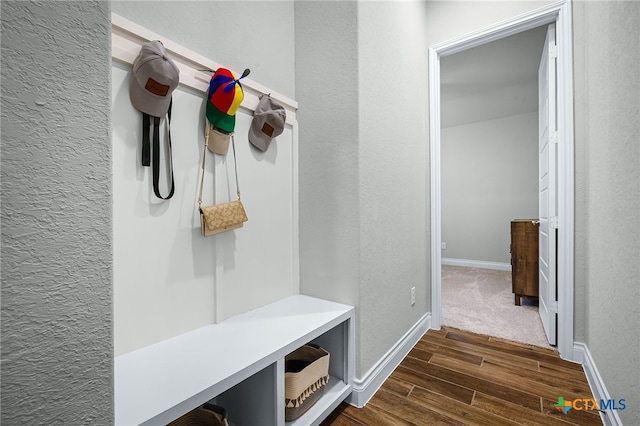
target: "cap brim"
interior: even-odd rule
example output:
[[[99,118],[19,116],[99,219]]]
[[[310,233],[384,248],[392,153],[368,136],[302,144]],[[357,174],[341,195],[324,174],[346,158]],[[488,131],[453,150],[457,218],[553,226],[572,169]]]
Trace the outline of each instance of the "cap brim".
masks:
[[[211,104],[209,101],[207,101],[206,114],[208,120],[211,124],[220,129],[227,132],[232,133],[235,128],[235,115],[231,116],[224,113]]]
[[[137,109],[151,116],[158,117],[164,117],[167,113],[172,98],[171,95],[164,97],[151,94],[137,83],[136,76],[133,76],[130,87],[130,99],[133,106]]]

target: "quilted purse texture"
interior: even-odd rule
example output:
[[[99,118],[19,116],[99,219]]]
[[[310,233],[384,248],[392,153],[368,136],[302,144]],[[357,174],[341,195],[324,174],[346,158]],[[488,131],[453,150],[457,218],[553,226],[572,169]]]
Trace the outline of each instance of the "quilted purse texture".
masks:
[[[245,210],[240,200],[200,208],[201,228],[202,236],[209,236],[242,227],[244,223],[248,220]]]

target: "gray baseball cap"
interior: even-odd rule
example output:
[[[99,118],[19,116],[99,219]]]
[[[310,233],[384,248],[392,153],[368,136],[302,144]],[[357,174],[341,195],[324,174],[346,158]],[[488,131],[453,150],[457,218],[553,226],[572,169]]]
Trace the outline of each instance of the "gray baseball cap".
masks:
[[[133,63],[133,76],[130,87],[130,97],[132,104],[136,109],[155,117],[162,117],[167,113],[171,100],[171,95],[179,83],[179,70],[176,64],[169,58],[161,41],[155,40],[143,44],[139,53]]]
[[[249,130],[248,137],[249,141],[257,148],[262,151],[266,151],[272,140],[283,132],[286,119],[286,112],[283,106],[279,104],[268,95],[262,95],[255,110],[253,119]]]

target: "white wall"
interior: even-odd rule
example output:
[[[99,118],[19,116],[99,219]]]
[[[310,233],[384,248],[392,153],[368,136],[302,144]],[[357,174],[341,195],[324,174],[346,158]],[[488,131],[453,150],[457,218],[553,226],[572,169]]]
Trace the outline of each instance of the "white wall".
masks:
[[[241,229],[207,238],[200,236],[199,216],[196,210],[200,168],[204,143],[205,95],[182,85],[175,91],[171,126],[176,193],[172,199],[162,202],[153,195],[150,168],[140,167],[141,113],[131,106],[129,95],[131,71],[129,66],[116,63],[112,66],[112,84],[114,247],[114,297],[115,353],[121,354],[258,307],[298,292],[297,251],[297,132],[290,124],[264,154],[250,145],[247,135],[253,112],[243,107],[237,112],[235,135],[239,179],[243,201],[249,220]],[[286,40],[292,47],[292,4],[274,4],[274,9],[247,4],[242,7],[219,2],[197,4],[199,13],[212,15],[222,10],[251,20],[254,30],[266,27],[269,15],[273,18],[268,26],[273,40]],[[235,183],[231,147],[226,158],[208,153],[204,205],[235,199]],[[254,68],[252,63],[271,43],[266,39],[241,49],[224,50],[221,55],[233,62],[252,69],[250,78],[262,84],[264,62]],[[175,42],[209,37],[209,26],[170,26],[149,29]],[[159,21],[150,20],[157,27],[172,14],[191,13],[193,4],[187,2],[183,11],[176,2],[158,2],[153,9]],[[124,17],[132,20],[139,5],[131,3],[132,9],[118,5]],[[269,58],[274,67],[282,67],[280,53]],[[292,82],[281,75],[280,87],[292,88]],[[237,24],[229,22],[228,35],[233,36]],[[225,58],[206,57],[227,67]],[[221,20],[215,30],[225,32],[220,27],[227,21]],[[215,54],[215,49],[200,54]],[[183,45],[192,51],[195,46]]]
[[[462,259],[503,263],[510,264],[510,221],[514,219],[538,218],[538,116],[536,112],[442,129],[441,138],[442,241],[447,243],[447,248],[441,252],[444,258]]]
[[[576,132],[576,292],[576,340],[586,342],[612,399],[626,399],[627,410],[618,412],[623,424],[637,424],[640,417],[640,305],[640,244],[638,240],[638,225],[640,221],[640,82],[640,65],[638,19],[640,15],[640,2],[581,2],[574,3],[575,124]]]

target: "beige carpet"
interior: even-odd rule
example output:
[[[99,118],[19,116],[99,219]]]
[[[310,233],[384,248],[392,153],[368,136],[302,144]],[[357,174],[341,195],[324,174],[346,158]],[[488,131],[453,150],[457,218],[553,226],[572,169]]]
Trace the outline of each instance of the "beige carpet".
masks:
[[[514,296],[511,290],[511,272],[486,269],[442,265],[442,296],[443,324],[461,329],[543,347],[549,347],[538,312],[537,298],[522,298],[522,306],[514,305]]]

